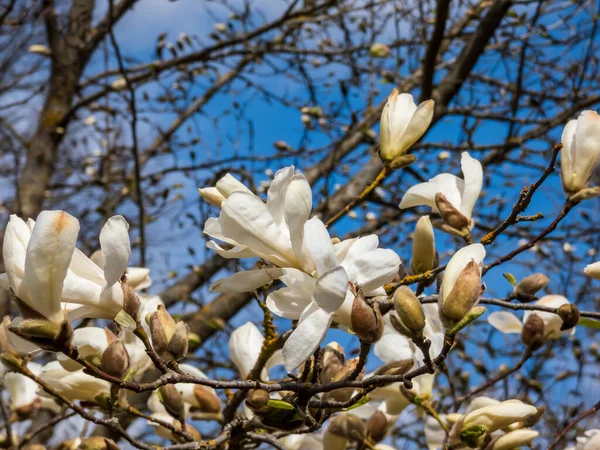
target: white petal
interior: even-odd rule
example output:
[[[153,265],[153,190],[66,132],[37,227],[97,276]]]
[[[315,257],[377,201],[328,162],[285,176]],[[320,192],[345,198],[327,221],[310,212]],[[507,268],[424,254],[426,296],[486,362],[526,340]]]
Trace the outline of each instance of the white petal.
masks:
[[[316,266],[317,272],[320,276],[332,268],[337,266],[338,262],[330,236],[323,222],[319,218],[315,217],[304,224],[304,244],[307,248]]]
[[[404,209],[416,206],[423,205],[431,207],[433,211],[438,212],[435,202],[435,195],[441,192],[453,206],[460,210],[461,202],[461,197],[464,187],[464,181],[452,174],[440,174],[425,183],[418,184],[410,188],[405,194],[400,204],[400,208]]]
[[[334,244],[334,250],[337,257],[338,263],[341,263],[346,256],[349,250],[356,242],[360,238],[350,238]]]
[[[14,409],[29,405],[35,401],[38,397],[37,393],[38,389],[38,386],[36,382],[24,375],[12,372],[7,372],[4,377],[4,384],[8,390],[11,401],[11,407]]]
[[[262,254],[271,261],[280,266],[295,266],[295,257],[292,251],[290,240],[275,223],[265,204],[256,196],[240,192],[234,192],[223,205],[219,219],[222,232],[225,236]]]
[[[63,316],[60,303],[64,280],[74,251],[79,229],[79,221],[63,211],[44,211],[39,215],[28,245],[25,266],[24,284],[27,291],[27,295],[21,297],[30,307],[39,312],[50,320],[59,323],[63,321]]]
[[[8,290],[10,289],[10,284],[9,280],[8,275],[7,273],[4,273],[0,274],[0,287],[5,289]]]
[[[539,436],[539,432],[529,429],[521,429],[517,430],[511,431],[502,436],[494,442],[493,450],[512,450],[526,446],[531,443],[531,441]]]
[[[483,179],[483,170],[480,162],[470,156],[467,152],[462,152],[461,166],[464,177],[464,186],[462,194],[462,198],[460,208],[460,212],[468,218],[471,218],[473,209],[482,189]]]
[[[228,173],[217,182],[216,187],[222,196],[227,199],[234,192],[244,192],[254,196],[250,190],[242,183],[230,174]]]
[[[226,200],[226,199],[219,191],[216,187],[210,187],[206,188],[202,188],[198,189],[200,196],[206,201],[214,206],[221,207],[222,202]]]
[[[304,226],[310,215],[312,208],[312,192],[309,184],[304,175],[300,174],[295,174],[290,181],[289,185],[285,193],[284,213],[285,221],[289,230],[292,247],[297,258],[304,261],[303,265],[306,270],[310,271],[314,270],[314,265],[307,250],[303,245],[304,239]]]
[[[312,299],[315,304],[320,308],[329,313],[333,313],[337,311],[344,301],[348,288],[348,278],[345,270],[342,266],[337,266],[327,272],[317,280],[316,287]]]
[[[271,283],[284,273],[278,268],[274,268],[272,269],[255,269],[236,273],[229,277],[220,280],[214,283],[210,286],[210,290],[212,291],[224,293],[240,293],[253,291],[260,288],[265,285]]]
[[[575,148],[573,169],[575,177],[580,180],[581,188],[585,185],[591,176],[595,168],[600,161],[600,115],[594,111],[583,111],[578,118],[575,134]]]
[[[471,401],[466,411],[468,413],[488,406],[500,404],[500,401],[490,397],[484,396],[478,396]]]
[[[425,420],[425,435],[426,443],[428,450],[441,450],[443,446],[446,439],[446,433],[436,419],[428,415]]]
[[[129,267],[127,270],[127,282],[130,287],[135,290],[142,290],[152,285],[152,281],[149,275],[150,269],[139,267]]]
[[[293,332],[284,345],[283,350],[284,364],[287,371],[291,372],[308,359],[321,343],[325,337],[331,323],[331,314],[323,310],[319,309],[304,320]]]
[[[600,279],[600,261],[599,261],[592,264],[587,265],[584,270],[584,274],[588,276],[589,277],[596,279]]]
[[[3,255],[4,265],[10,285],[15,293],[18,293],[24,276],[24,271],[27,247],[31,236],[31,231],[26,223],[22,219],[15,215],[11,215],[4,234],[3,251]]]
[[[236,329],[231,335],[229,342],[229,350],[231,359],[238,369],[242,379],[246,378],[256,363],[260,353],[264,338],[256,326],[250,322],[247,323]]]
[[[278,170],[275,174],[268,190],[267,195],[267,207],[272,216],[275,223],[279,226],[283,224],[285,220],[284,213],[286,198],[286,192],[289,186],[291,180],[294,174],[294,166],[290,166]]]
[[[89,357],[96,356],[100,358],[108,345],[108,339],[106,330],[98,327],[85,327],[74,331],[73,336],[72,345],[77,348],[80,356],[85,359]],[[57,353],[57,360],[64,369],[71,372],[82,369],[81,365],[62,353]]]
[[[556,339],[561,337],[563,333],[560,329],[562,325],[562,319],[556,314],[548,312],[532,311],[526,311],[524,315],[524,323],[526,322],[530,314],[536,313],[544,322],[544,332],[547,338],[552,339]],[[538,300],[536,304],[556,309],[565,304],[569,303],[568,299],[563,296],[557,295],[547,295]]]
[[[214,241],[209,241],[206,243],[206,247],[213,250],[218,254],[223,257],[227,259],[231,259],[254,258],[259,256],[251,250],[246,247],[242,246],[236,246],[228,250],[224,249],[218,244]]]
[[[442,294],[444,299],[448,295],[449,295],[458,277],[467,264],[472,260],[479,264],[481,264],[486,254],[484,246],[478,243],[466,246],[458,250],[451,258],[445,270],[442,285]]]
[[[411,359],[415,359],[415,355],[413,346],[407,338],[395,332],[384,334],[380,340],[375,343],[374,350],[375,355],[385,364],[397,361]]]
[[[271,293],[267,298],[266,303],[269,310],[278,316],[281,317],[293,320],[297,320],[301,317],[302,312],[311,302],[311,297],[306,294],[303,290],[294,288],[285,287]]]
[[[497,311],[490,314],[488,318],[488,322],[495,328],[503,333],[521,333],[523,327],[521,321],[513,314],[507,311]]]
[[[432,121],[434,112],[434,103],[431,99],[420,104],[412,116],[400,139],[399,146],[399,151],[404,152],[407,150],[424,135]]]
[[[92,259],[87,257],[82,251],[75,247],[69,269],[77,276],[97,284],[102,285],[105,283],[104,273],[101,267],[96,264]],[[102,260],[102,267],[104,264],[102,254],[100,249],[91,256]]]
[[[577,120],[570,120],[563,129],[561,140],[563,147],[560,153],[561,163],[561,173],[563,184],[570,190],[572,190],[573,176],[573,171],[575,144],[574,145],[575,131],[577,127]]]
[[[399,267],[401,262],[399,257],[393,250],[387,249],[378,249],[358,255],[352,261],[355,277],[353,280],[363,287],[364,292],[369,292],[392,281],[398,273]]]
[[[129,225],[123,216],[117,215],[110,218],[103,227],[100,233],[99,239],[104,260],[104,273],[106,284],[103,290],[107,289],[119,281],[126,271],[128,266],[131,253],[130,243],[128,231]]]
[[[429,216],[422,216],[417,223],[412,241],[412,259],[411,264],[416,273],[422,273],[433,268],[433,265],[435,257],[435,237]]]

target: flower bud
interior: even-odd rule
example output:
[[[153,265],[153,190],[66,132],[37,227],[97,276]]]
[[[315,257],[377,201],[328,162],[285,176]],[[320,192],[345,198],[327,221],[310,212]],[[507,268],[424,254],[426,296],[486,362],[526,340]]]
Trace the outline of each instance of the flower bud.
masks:
[[[130,361],[128,353],[122,341],[120,340],[116,340],[111,343],[108,346],[102,354],[101,363],[102,370],[108,374],[117,378],[122,379],[129,369]]]
[[[422,216],[417,223],[412,241],[412,255],[411,266],[414,274],[421,274],[433,269],[436,264],[435,238],[433,229],[429,216]]]
[[[198,191],[201,197],[210,204],[214,206],[221,207],[223,201],[227,200],[219,191],[216,187],[209,187],[207,188],[199,188]]]
[[[334,435],[359,442],[364,441],[367,435],[367,428],[363,420],[356,416],[348,413],[343,413],[330,419],[327,429],[327,431]]]
[[[82,440],[78,447],[79,450],[119,450],[119,448],[115,442],[111,439],[99,436],[92,436]]]
[[[161,358],[167,362],[181,359],[187,354],[188,346],[188,326],[183,322],[176,323],[166,310],[163,305],[159,305],[156,311],[151,314],[149,320],[150,332],[154,349]]]
[[[580,314],[577,306],[571,303],[567,303],[562,305],[558,309],[558,314],[563,322],[560,328],[561,332],[572,328],[576,326],[580,318]]]
[[[355,297],[352,307],[351,318],[351,323],[352,329],[362,342],[372,343],[378,341],[383,334],[384,324],[378,302],[371,307],[365,300],[360,291]]]
[[[530,416],[523,422],[523,426],[526,427],[531,427],[537,424],[541,419],[545,413],[546,411],[546,407],[542,405],[542,406],[537,407],[537,411],[536,414]]]
[[[390,48],[386,44],[380,43],[374,43],[370,48],[370,53],[371,57],[376,58],[384,58],[390,55]]]
[[[141,319],[138,317],[141,305],[141,303],[138,297],[135,293],[133,289],[126,283],[122,283],[123,295],[123,310],[132,318],[137,322]]]
[[[600,116],[594,111],[588,110],[581,113],[576,120],[570,120],[564,128],[561,139],[563,146],[560,154],[561,160],[561,177],[564,190],[569,195],[573,196],[587,187],[588,183],[600,161],[600,143],[597,137],[600,132]]]
[[[461,230],[468,227],[469,223],[469,219],[465,216],[448,201],[444,194],[439,191],[435,196],[435,202],[436,206],[439,211],[443,221],[451,227],[457,230]]]
[[[71,342],[73,335],[73,329],[68,321],[64,321],[59,325],[46,319],[25,319],[18,322],[14,322],[16,326],[12,326],[9,330],[18,336],[31,342],[37,345],[42,349],[55,352],[60,351]]]
[[[451,291],[447,294],[443,293],[445,297],[440,306],[441,316],[447,320],[458,322],[477,304],[481,293],[481,267],[476,261],[471,260],[460,273],[456,279]]]
[[[170,415],[181,422],[185,421],[185,410],[183,398],[174,385],[169,384],[159,387],[158,394],[160,401]]]
[[[507,427],[513,424],[527,420],[531,416],[537,414],[537,407],[526,404],[518,400],[509,400],[486,406],[476,409],[464,416],[462,427],[463,432],[469,428],[478,426],[483,427],[490,433]]]
[[[388,426],[388,421],[386,415],[381,411],[376,411],[369,419],[366,426],[368,434],[373,441],[376,442],[383,440],[386,434]]]
[[[319,381],[323,384],[331,382],[333,378],[343,367],[345,363],[345,357],[343,348],[334,341],[326,346],[323,352],[322,361],[321,365],[322,369],[319,375]]]
[[[425,325],[425,318],[421,303],[411,289],[406,286],[401,286],[394,292],[393,299],[393,303],[397,316],[393,315],[390,318],[395,329],[400,333],[410,338],[422,338]]]
[[[584,269],[584,274],[589,277],[592,278],[596,279],[600,279],[600,261],[599,261],[592,264],[587,265]]]
[[[262,389],[255,389],[250,392],[246,400],[246,402],[252,409],[257,410],[261,410],[267,406],[270,399],[270,396],[268,392]]]
[[[326,392],[323,396],[323,400],[327,400],[329,399],[341,402],[349,400],[354,392],[355,388],[339,388]],[[354,359],[347,361],[343,367],[338,372],[334,374],[330,381],[332,383],[344,380],[350,376],[355,370],[359,361],[358,357]],[[358,380],[362,379],[362,376],[364,372],[364,367],[363,369],[356,378]]]
[[[395,88],[390,95],[381,115],[380,130],[380,156],[384,165],[389,167],[403,165],[414,161],[414,157],[407,160],[402,159],[413,144],[425,134],[432,120],[434,111],[434,102],[430,100],[423,102],[417,107],[411,94],[401,94]]]
[[[521,339],[524,344],[533,350],[539,349],[543,344],[545,340],[545,327],[543,319],[537,314],[534,313],[529,315],[523,327],[521,334]]]
[[[545,275],[541,273],[536,273],[526,277],[517,284],[514,289],[514,293],[518,295],[527,295],[531,296],[535,295],[538,291],[546,287],[549,282],[549,278]]]
[[[197,408],[202,412],[209,413],[219,413],[221,409],[221,400],[216,394],[213,389],[210,389],[204,386],[199,385],[195,385],[193,390],[194,396],[198,402]]]

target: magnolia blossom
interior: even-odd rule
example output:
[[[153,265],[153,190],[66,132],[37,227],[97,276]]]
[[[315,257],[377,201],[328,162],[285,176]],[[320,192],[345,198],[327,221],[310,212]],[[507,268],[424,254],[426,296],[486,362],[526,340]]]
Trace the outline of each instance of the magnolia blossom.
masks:
[[[37,223],[29,218],[27,223],[15,215],[11,216],[5,234],[3,253],[6,272],[0,276],[0,286],[12,290],[19,299],[32,309],[55,323],[63,322],[65,310],[70,320],[86,317],[113,319],[123,307],[123,292],[119,281],[127,269],[130,253],[128,225],[123,216],[114,216],[107,221],[100,234],[102,257],[97,256],[96,260],[103,265],[100,267],[75,247],[79,228],[78,220],[63,211],[43,211],[38,217]],[[140,289],[150,285],[147,269],[132,269],[130,287]]]
[[[486,254],[484,246],[480,244],[472,244],[458,250],[452,257],[448,263],[445,269],[441,288],[438,299],[441,317],[447,320],[459,321],[477,303],[480,293],[481,276],[483,260]]]
[[[496,311],[488,316],[488,322],[496,329],[506,334],[521,333],[523,328],[523,324],[526,323],[530,315],[534,314],[540,317],[544,323],[544,335],[545,339],[559,339],[564,333],[571,334],[575,333],[575,328],[563,331],[560,330],[563,322],[559,315],[554,313],[538,311],[525,311],[522,322],[518,319],[516,315],[507,311]],[[570,303],[565,297],[558,295],[547,295],[538,300],[535,304],[557,309],[564,304]]]
[[[270,294],[267,300],[267,307],[277,315],[299,321],[298,326],[283,346],[283,354],[286,368],[289,372],[302,364],[322,342],[333,320],[350,327],[350,317],[354,295],[349,288],[349,281],[361,287],[365,296],[386,294],[382,286],[392,281],[399,269],[400,260],[394,251],[378,248],[378,238],[374,235],[333,244],[325,226],[318,218],[313,218],[305,224],[305,235],[311,237],[305,242],[317,268],[316,279],[305,273],[290,269],[285,269],[281,280],[287,287]]]
[[[263,336],[255,325],[251,322],[248,322],[232,332],[229,342],[229,354],[232,361],[237,367],[242,379],[246,379],[255,365],[259,357],[264,340]],[[282,358],[281,351],[276,351],[267,362],[261,376],[262,379],[268,379],[268,370],[276,365],[281,364]]]
[[[266,203],[247,189],[244,185],[229,174],[218,181],[216,188],[201,191],[201,195],[214,204],[219,202],[221,209],[219,218],[209,218],[205,224],[204,233],[229,245],[229,250],[212,241],[207,242],[207,246],[226,258],[238,258],[257,257],[269,261],[279,267],[292,267],[310,272],[314,271],[314,265],[305,247],[304,226],[312,210],[312,194],[311,189],[304,175],[295,172],[291,166],[277,171],[267,193]],[[256,270],[247,275],[250,279],[245,289],[250,290],[258,288],[272,279],[268,271],[264,271],[264,277],[259,279]],[[241,283],[243,276],[240,275],[236,281]]]
[[[600,279],[600,261],[587,265],[584,270],[584,274],[591,278],[598,279]]]
[[[576,446],[572,447],[565,448],[565,450],[597,450],[600,446],[600,429],[592,429],[585,431],[584,436],[580,436],[576,438],[577,443]]]
[[[488,433],[505,428],[517,422],[521,422],[525,420],[529,417],[537,414],[537,408],[531,405],[527,405],[519,400],[513,399],[475,409],[467,414],[462,419],[462,430],[478,426],[484,427]]]
[[[580,115],[577,120],[572,120],[568,122],[563,131],[561,139],[563,146],[561,153],[561,171],[563,187],[568,194],[574,194],[587,187],[587,185],[595,169],[600,162],[600,116],[594,111],[583,111]]]
[[[71,401],[79,400],[86,401],[96,401],[97,396],[106,395],[110,395],[110,383],[86,374],[82,370],[72,371],[65,370],[58,361],[53,361],[42,367],[40,378],[47,383],[56,391],[64,396]]]
[[[400,94],[398,89],[394,89],[390,95],[381,115],[380,132],[380,155],[385,164],[392,164],[394,160],[402,156],[416,141],[422,137],[427,130],[432,120],[434,111],[434,100],[428,100],[422,103],[417,107],[413,99],[412,95],[404,93]]]
[[[483,174],[481,163],[466,152],[462,152],[461,164],[464,180],[454,175],[446,173],[438,175],[426,182],[415,185],[406,192],[400,204],[400,208],[404,209],[420,205],[425,205],[431,207],[432,211],[441,214],[445,224],[451,228],[441,226],[445,231],[454,232],[460,232],[468,227],[471,221],[473,210],[482,188]]]
[[[295,434],[289,435],[279,439],[278,441],[282,446],[284,448],[288,450],[324,450],[322,436],[312,433],[308,434]]]

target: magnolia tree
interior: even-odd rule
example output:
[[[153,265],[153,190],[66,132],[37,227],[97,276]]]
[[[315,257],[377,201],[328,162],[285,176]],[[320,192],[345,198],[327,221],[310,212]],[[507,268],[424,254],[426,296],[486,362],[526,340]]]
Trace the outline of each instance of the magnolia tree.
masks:
[[[176,20],[169,16],[176,3],[158,0],[4,1],[0,8],[0,159],[0,217],[4,221],[0,278],[0,362],[0,447],[10,449],[111,450],[122,448],[186,450],[275,448],[280,450],[411,449],[445,450],[600,449],[597,331],[600,327],[598,210],[600,145],[597,9],[591,1],[491,1],[233,0],[182,2]],[[182,31],[190,19],[196,32]]]
[[[546,408],[514,398],[502,400],[476,395],[487,387],[509,378],[519,367],[504,370],[456,401],[451,409],[442,412],[435,394],[436,377],[456,350],[457,339],[486,313],[486,303],[512,310],[526,310],[522,322],[508,310],[486,315],[490,324],[501,332],[519,334],[524,347],[522,362],[552,340],[569,338],[581,319],[598,318],[597,312],[583,311],[561,295],[536,296],[550,281],[543,273],[530,274],[514,285],[514,293],[502,300],[485,297],[485,275],[488,269],[521,253],[552,232],[571,209],[600,195],[600,186],[590,186],[591,175],[600,161],[600,116],[591,110],[566,123],[561,140],[549,156],[552,166],[559,151],[566,205],[550,226],[536,237],[497,260],[486,262],[486,246],[492,246],[496,237],[519,221],[516,213],[485,236],[474,235],[472,215],[485,180],[481,163],[466,152],[461,155],[462,178],[445,172],[407,190],[398,208],[426,205],[432,210],[415,223],[410,264],[404,264],[394,250],[381,248],[376,233],[342,240],[330,234],[328,226],[348,212],[355,200],[325,222],[313,214],[313,192],[305,176],[292,166],[277,170],[263,200],[230,173],[198,193],[220,212],[205,222],[204,232],[213,239],[206,245],[224,258],[254,258],[257,268],[238,272],[212,283],[211,290],[223,293],[253,292],[263,309],[262,329],[249,322],[231,332],[229,355],[241,375],[235,380],[210,379],[194,365],[183,363],[193,338],[185,321],[176,321],[159,298],[135,293],[150,284],[148,269],[128,268],[131,252],[127,221],[121,215],[110,217],[99,234],[100,250],[88,258],[77,246],[79,220],[64,211],[42,211],[35,221],[11,216],[4,236],[3,255],[6,272],[0,278],[20,311],[19,317],[5,317],[0,334],[0,341],[11,414],[5,409],[5,420],[26,420],[43,408],[55,412],[60,421],[71,410],[83,419],[109,427],[121,439],[140,449],[153,447],[129,434],[115,417],[119,412],[146,419],[157,435],[173,442],[169,448],[247,448],[265,443],[275,448],[303,449],[394,448],[382,443],[408,405],[414,404],[429,449],[480,448],[490,450],[508,450],[533,445],[540,433],[536,428]],[[417,107],[411,95],[393,90],[381,115],[381,172],[357,199],[376,188],[394,170],[403,170],[417,159],[409,149],[428,130],[434,109],[431,99]],[[356,336],[361,345],[358,357],[348,358],[346,349],[335,341],[322,345],[332,327]],[[457,237],[454,255],[443,265],[436,249],[434,228]],[[61,448],[117,448],[116,441],[101,436],[62,442]],[[207,440],[191,422],[197,420],[218,421],[223,427],[219,434]],[[600,444],[600,432],[592,429],[578,439],[578,448],[595,450]],[[24,445],[32,435],[15,436],[6,422],[6,446]],[[137,407],[127,393],[150,393],[145,406]],[[273,315],[291,320],[289,330],[275,331]],[[600,279],[599,261],[582,269],[587,276]],[[370,350],[384,363],[367,372]],[[54,355],[43,365],[31,361],[44,352]],[[105,328],[88,325],[89,318],[109,320]],[[523,210],[535,189],[530,189],[515,210]],[[271,369],[280,364],[285,369],[273,377]]]

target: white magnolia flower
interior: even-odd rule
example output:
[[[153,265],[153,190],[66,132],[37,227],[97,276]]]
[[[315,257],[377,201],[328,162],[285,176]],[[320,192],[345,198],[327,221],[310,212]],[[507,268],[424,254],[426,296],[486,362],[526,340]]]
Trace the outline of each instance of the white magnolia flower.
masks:
[[[307,359],[323,340],[333,320],[345,326],[350,326],[351,322],[350,317],[354,295],[349,287],[349,281],[362,287],[365,297],[385,294],[382,286],[392,281],[399,268],[400,260],[394,251],[378,248],[378,237],[374,235],[349,240],[333,245],[325,226],[317,217],[306,222],[304,233],[308,237],[305,242],[316,265],[316,279],[305,273],[294,269],[284,269],[280,279],[287,287],[270,294],[267,299],[267,305],[272,312],[282,317],[299,320],[299,324],[284,345],[283,352],[286,369],[290,372]]]
[[[90,360],[96,358],[101,359],[103,353],[109,345],[116,337],[111,331],[105,328],[93,327],[85,327],[74,330],[71,344],[76,347],[80,356],[84,359]],[[62,353],[57,353],[57,360],[63,369],[72,372],[83,369],[83,366]]]
[[[413,99],[412,95],[404,93],[400,94],[398,89],[394,89],[390,95],[386,104],[382,112],[380,126],[380,155],[385,164],[391,164],[395,159],[405,154],[410,147],[419,139],[422,137],[427,130],[432,120],[434,111],[434,100],[428,100],[422,103],[417,107]]]
[[[26,223],[16,215],[12,215],[6,230],[3,251],[6,273],[0,276],[0,287],[11,288],[20,299],[29,306],[51,320],[60,323],[66,310],[70,321],[85,317],[113,319],[122,308],[123,296],[120,280],[127,269],[130,253],[128,225],[123,216],[114,216],[107,221],[100,234],[102,257],[97,254],[95,259],[103,266],[100,267],[75,247],[79,226],[78,220],[62,211],[44,211],[39,215],[37,223],[31,219]],[[132,268],[129,272],[130,287],[140,289],[149,286],[148,269]],[[53,287],[46,289],[48,283]]]
[[[425,417],[425,429],[424,431],[426,443],[428,450],[441,450],[443,447],[447,437],[446,433],[437,420],[430,416]],[[440,420],[445,420],[445,415],[440,415]]]
[[[563,145],[561,153],[561,167],[562,181],[564,189],[568,194],[574,194],[580,191],[586,187],[596,167],[600,162],[600,116],[594,111],[583,111],[580,115],[577,120],[572,120],[568,122],[563,131],[561,140]]]
[[[237,367],[242,379],[246,379],[252,370],[256,363],[260,354],[264,340],[263,336],[256,326],[253,322],[248,322],[243,325],[232,332],[229,342],[229,352],[231,360]],[[261,377],[264,380],[268,379],[268,370],[273,367],[281,363],[281,351],[276,351],[266,364]]]
[[[312,194],[311,189],[304,175],[295,172],[292,166],[277,171],[268,191],[266,203],[248,190],[245,186],[230,175],[224,176],[209,193],[201,192],[204,198],[208,198],[213,203],[220,203],[221,209],[219,218],[209,218],[205,224],[204,233],[231,246],[231,249],[225,249],[214,241],[208,241],[207,246],[226,258],[237,258],[258,257],[271,262],[279,267],[292,267],[310,272],[314,271],[314,265],[304,245],[304,224],[308,219],[312,209]],[[263,283],[255,285],[254,289],[260,287]],[[255,279],[256,273],[248,276]]]
[[[545,339],[559,339],[564,333],[571,334],[575,333],[575,328],[563,331],[560,330],[563,322],[559,315],[554,313],[537,311],[525,311],[522,322],[518,319],[516,315],[507,311],[498,311],[488,315],[488,322],[496,329],[506,334],[521,333],[523,328],[523,323],[526,323],[530,315],[534,314],[540,317],[544,323],[544,333]],[[547,295],[538,300],[535,304],[553,308],[558,308],[564,304],[570,303],[565,297],[558,295]]]
[[[308,434],[294,434],[286,436],[278,440],[282,447],[288,450],[324,450],[322,439],[320,435],[313,433]]]
[[[584,436],[579,436],[576,440],[577,442],[576,446],[572,447],[565,448],[565,450],[597,450],[600,446],[600,429],[592,429],[585,431]]]
[[[70,401],[80,400],[85,401],[94,401],[98,395],[110,395],[110,383],[86,374],[81,370],[72,372],[64,369],[58,361],[53,361],[43,366],[40,378],[51,386],[55,390],[66,397]]]
[[[426,182],[415,185],[406,192],[400,204],[400,208],[404,209],[420,205],[430,206],[435,213],[440,213],[449,226],[456,229],[468,226],[471,221],[474,207],[482,189],[483,175],[481,163],[466,152],[462,152],[461,164],[464,180],[454,175],[446,173],[438,175]],[[438,194],[442,194],[450,204],[440,203]]]
[[[537,414],[537,408],[531,405],[527,405],[519,400],[513,399],[475,409],[464,416],[462,423],[462,430],[477,426],[482,426],[486,428],[488,432],[491,432],[505,428],[517,422],[522,422],[533,415]]]
[[[584,274],[591,278],[598,279],[600,279],[600,261],[587,265],[584,270]]]
[[[492,445],[491,450],[514,450],[529,445],[533,440],[539,436],[539,432],[531,429],[517,429],[509,432],[499,437]]]
[[[43,211],[38,217],[37,225],[32,219],[26,223],[15,215],[11,216],[5,232],[3,247],[3,255],[6,272],[2,277],[3,287],[11,289],[20,300],[30,308],[56,324],[60,324],[65,319],[61,304],[63,286],[75,248],[79,227],[77,219],[62,211]]]

